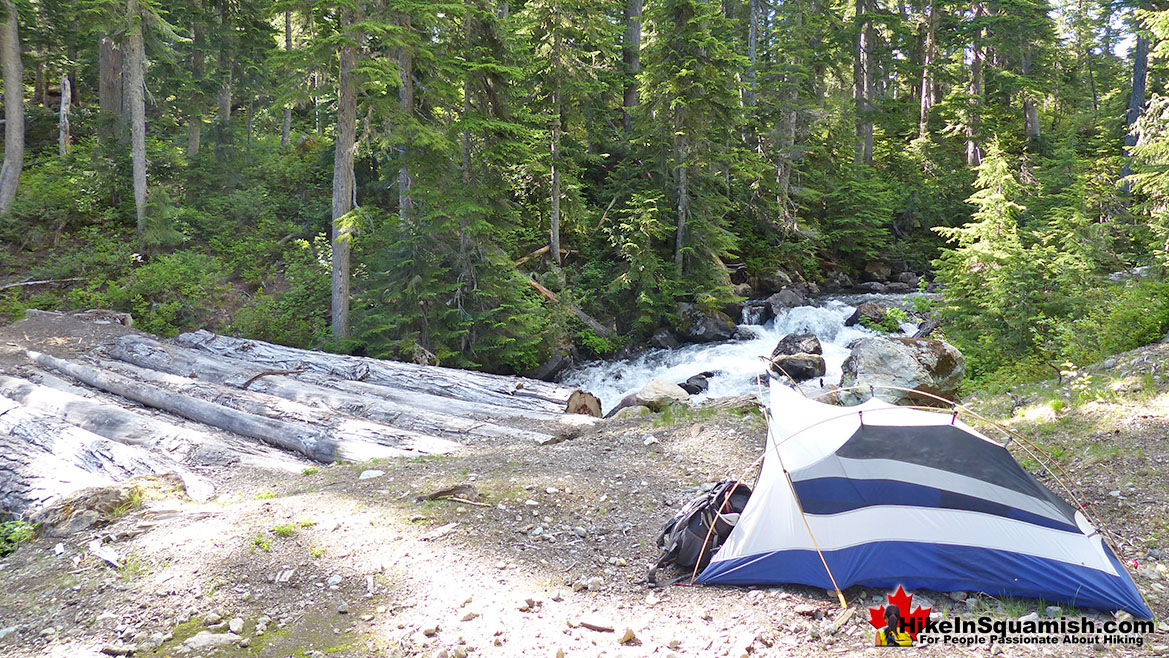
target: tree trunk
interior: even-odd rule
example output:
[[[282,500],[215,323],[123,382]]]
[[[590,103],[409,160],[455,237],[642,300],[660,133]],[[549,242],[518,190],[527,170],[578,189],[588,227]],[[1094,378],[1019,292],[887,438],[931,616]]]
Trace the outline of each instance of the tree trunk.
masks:
[[[288,146],[290,141],[291,118],[292,110],[291,106],[285,106],[283,113],[283,120],[281,134],[281,142],[282,146]],[[290,52],[292,48],[291,11],[286,10],[284,14],[285,46],[285,51]]]
[[[219,66],[221,78],[217,99],[218,110],[216,120],[216,154],[222,154],[222,147],[231,142],[232,86],[232,65],[229,40],[225,40],[220,44],[219,53]],[[227,2],[220,6],[219,20],[221,33],[226,33],[229,28],[227,13]]]
[[[99,40],[99,107],[101,115],[98,130],[100,136],[109,139],[122,136],[123,96],[123,54],[117,43],[109,35],[100,35]]]
[[[748,67],[747,72],[747,84],[744,92],[746,105],[753,108],[756,104],[756,86],[758,55],[759,27],[760,15],[759,0],[749,0],[747,17],[748,21],[747,44]]]
[[[690,209],[688,155],[686,138],[684,134],[678,133],[675,137],[675,170],[678,214],[675,237],[674,259],[676,271],[680,275],[685,271],[685,261],[686,233],[688,229]]]
[[[562,414],[573,389],[542,381],[400,362],[299,350],[254,340],[237,339],[201,331],[182,334],[174,339],[176,344],[224,356],[238,358],[274,368],[307,370],[354,382],[362,382],[470,402],[494,405],[498,407]]]
[[[924,138],[928,135],[928,124],[929,110],[937,100],[934,96],[935,87],[932,81],[932,69],[935,65],[935,60],[937,56],[936,31],[938,20],[938,15],[935,0],[931,0],[928,11],[926,38],[922,55],[923,68],[920,95],[919,137]]]
[[[623,107],[623,127],[626,132],[632,129],[633,122],[632,113],[639,103],[639,90],[637,78],[641,68],[640,59],[642,28],[641,20],[643,0],[627,0],[625,8],[625,33],[623,42],[622,55],[626,75],[624,88]]]
[[[112,357],[139,367],[170,373],[188,381],[202,381],[233,388],[262,393],[318,408],[368,419],[403,430],[461,441],[472,440],[483,442],[506,440],[540,443],[550,440],[552,435],[504,426],[487,419],[514,418],[546,418],[539,415],[510,415],[498,407],[468,407],[460,402],[456,407],[450,398],[429,399],[433,397],[364,383],[365,390],[348,388],[353,382],[338,380],[313,372],[264,375],[266,366],[165,344],[144,337],[130,336],[121,339],[110,351]],[[378,388],[380,395],[367,394],[369,388]]]
[[[1025,135],[1029,142],[1038,139],[1040,135],[1040,126],[1036,101],[1029,90],[1024,90],[1022,102],[1025,124]],[[1029,43],[1025,43],[1021,45],[1023,53],[1021,64],[1021,74],[1025,81],[1030,76],[1032,65],[1033,52]]]
[[[3,59],[5,132],[4,160],[0,173],[0,217],[8,213],[16,196],[24,159],[24,136],[25,132],[23,70],[20,55],[20,43],[17,12],[13,0],[4,0],[7,18],[0,35],[0,55]]]
[[[58,130],[58,139],[59,155],[63,157],[68,153],[71,143],[70,122],[71,88],[69,77],[67,72],[63,72],[61,78],[61,96],[58,117],[59,121]]]
[[[1144,110],[1147,80],[1149,43],[1147,37],[1142,33],[1138,33],[1133,53],[1133,69],[1131,94],[1126,114],[1126,125],[1125,150],[1127,156],[1128,150],[1137,143],[1137,136],[1133,131],[1133,127],[1142,115]]]
[[[195,158],[199,153],[201,146],[201,137],[203,122],[203,106],[204,98],[202,93],[197,91],[193,95],[191,113],[190,111],[187,151],[188,160]],[[205,70],[205,55],[203,51],[205,38],[204,27],[200,21],[196,21],[192,26],[193,42],[193,50],[191,60],[192,73],[196,79],[202,80]],[[199,7],[199,0],[195,1],[195,7]]]
[[[982,39],[984,28],[980,28],[975,32],[972,44],[972,59],[970,67],[969,98],[968,104],[969,114],[966,123],[966,135],[967,139],[966,160],[969,167],[978,166],[981,162],[981,153],[978,140],[981,118],[979,110],[983,94],[983,73],[985,54],[982,45]],[[975,3],[973,10],[973,15],[976,20],[985,15],[985,10],[981,3]]]
[[[550,215],[550,247],[553,260],[558,266],[561,262],[560,245],[561,197],[561,176],[559,163],[560,157],[561,124],[560,107],[560,95],[558,87],[553,94],[554,113],[551,137],[551,182]]]
[[[145,149],[145,131],[144,78],[145,58],[143,36],[143,26],[144,18],[141,14],[137,0],[127,0],[127,14],[130,20],[130,26],[128,34],[125,80],[126,86],[126,100],[130,114],[132,171],[138,238],[142,239],[145,227],[147,196],[147,167]]]
[[[873,133],[872,113],[873,83],[873,56],[874,32],[867,16],[867,0],[856,0],[856,15],[858,23],[858,37],[854,65],[854,76],[857,138],[855,163],[872,164]]]
[[[350,241],[353,231],[353,224],[346,217],[352,209],[354,180],[354,159],[357,85],[353,71],[357,56],[357,46],[352,43],[346,43],[340,47],[340,64],[338,84],[338,107],[333,184],[332,209],[333,230],[332,253],[332,334],[335,340],[347,340],[350,335],[349,315],[350,257]],[[350,30],[355,22],[354,11],[345,8],[342,12],[342,30]]]
[[[173,463],[157,458],[141,448],[120,444],[35,410],[23,406],[5,397],[0,397],[0,516],[24,517],[35,521],[48,505],[68,495],[89,487],[111,486],[121,481],[140,475],[160,475],[174,470]]]
[[[410,153],[410,143],[413,132],[412,128],[414,109],[413,59],[411,50],[403,45],[398,51],[398,63],[401,82],[399,89],[399,107],[404,124],[401,137],[403,141],[400,151],[401,161],[399,171],[399,215],[401,220],[408,221],[413,217],[412,180],[407,160]],[[408,17],[404,21],[404,28],[409,29],[410,21]]]

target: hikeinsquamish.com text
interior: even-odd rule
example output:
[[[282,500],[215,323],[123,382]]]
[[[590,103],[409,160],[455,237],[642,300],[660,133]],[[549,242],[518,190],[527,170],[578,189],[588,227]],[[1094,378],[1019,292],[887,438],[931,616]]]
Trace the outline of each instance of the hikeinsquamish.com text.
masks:
[[[919,633],[916,644],[929,645],[972,646],[1002,644],[1063,644],[1144,646],[1145,635],[1154,632],[1155,626],[1151,620],[1098,620],[1085,617],[1031,620],[998,620],[985,617],[932,620],[925,622]]]

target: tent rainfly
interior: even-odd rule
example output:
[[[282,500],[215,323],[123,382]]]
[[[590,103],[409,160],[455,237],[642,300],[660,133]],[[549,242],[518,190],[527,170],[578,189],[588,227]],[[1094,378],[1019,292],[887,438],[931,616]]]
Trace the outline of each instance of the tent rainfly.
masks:
[[[984,592],[988,594],[1027,597],[1108,611],[1125,610],[1140,618],[1153,616],[1125,569],[1086,517],[1034,478],[1015,461],[1006,448],[948,414],[893,406],[875,399],[846,409],[812,400],[772,380],[766,453],[757,485],[734,530],[696,582],[747,585],[796,584],[832,589],[854,586]]]

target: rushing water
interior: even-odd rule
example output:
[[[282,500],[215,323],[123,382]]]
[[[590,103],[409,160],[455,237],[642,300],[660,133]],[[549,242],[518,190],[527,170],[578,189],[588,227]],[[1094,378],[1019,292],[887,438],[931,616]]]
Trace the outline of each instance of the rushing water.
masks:
[[[759,357],[770,355],[781,338],[790,333],[813,333],[820,339],[826,364],[825,385],[838,384],[841,376],[841,367],[849,352],[848,344],[857,339],[878,334],[860,326],[845,327],[844,323],[861,302],[873,301],[883,306],[911,307],[913,295],[872,294],[823,296],[812,300],[813,305],[789,309],[765,325],[740,325],[741,333],[751,333],[754,337],[744,340],[687,345],[675,350],[650,349],[629,359],[610,361],[595,361],[569,371],[561,378],[563,383],[585,389],[599,396],[606,412],[625,396],[637,391],[654,378],[679,383],[705,370],[718,373],[709,379],[709,388],[706,393],[691,397],[698,402],[709,397],[731,396],[758,392],[757,377],[764,372],[764,363]],[[902,335],[913,332],[916,325],[905,323]],[[802,386],[819,389],[819,381],[813,380]]]

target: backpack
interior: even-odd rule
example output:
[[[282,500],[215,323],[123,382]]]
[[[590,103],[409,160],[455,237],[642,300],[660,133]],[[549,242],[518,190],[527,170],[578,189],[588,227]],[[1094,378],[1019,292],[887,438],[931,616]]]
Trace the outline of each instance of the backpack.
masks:
[[[649,574],[649,582],[653,584],[656,570],[671,565],[692,572],[697,564],[698,572],[706,567],[715,553],[732,531],[751,494],[751,488],[741,482],[725,480],[690,501],[669,521],[665,524],[657,542],[662,553]]]

